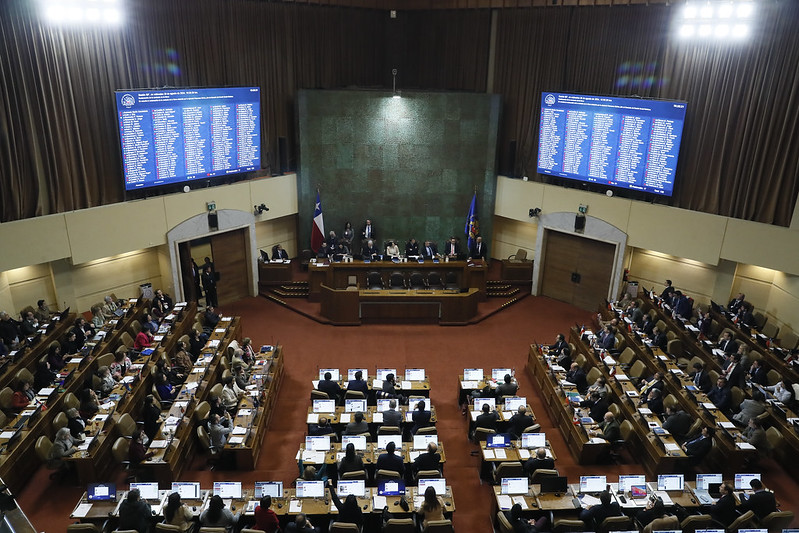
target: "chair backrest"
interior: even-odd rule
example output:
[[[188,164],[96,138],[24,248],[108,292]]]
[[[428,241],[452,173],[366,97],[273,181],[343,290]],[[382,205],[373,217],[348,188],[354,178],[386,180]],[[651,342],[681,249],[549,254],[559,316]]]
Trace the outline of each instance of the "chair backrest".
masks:
[[[679,519],[675,516],[664,516],[666,517],[656,518],[644,528],[643,533],[652,533],[653,531],[674,530],[679,530],[680,526]]]
[[[556,469],[542,469],[538,468],[540,469],[536,469],[531,477],[531,483],[535,483],[542,478],[547,477],[554,477],[560,475]]]
[[[340,476],[342,480],[366,480],[366,470],[358,470],[356,471],[352,471],[346,472]]]
[[[623,420],[620,425],[620,431],[621,437],[623,441],[628,441],[630,437],[634,432],[634,428],[632,424],[629,420]]]
[[[413,272],[410,277],[410,286],[414,288],[425,287],[425,282],[423,277],[420,272]]]
[[[680,357],[684,354],[682,340],[676,338],[667,342],[667,353],[679,357]]]
[[[712,522],[712,517],[707,514],[701,514],[697,515],[688,515],[681,523],[681,529],[683,533],[694,533],[698,529],[705,529],[709,528]]]
[[[35,451],[38,459],[42,462],[47,462],[49,458],[50,451],[53,445],[47,436],[42,436],[37,439],[35,446]]]
[[[67,415],[63,412],[59,412],[55,417],[53,421],[53,427],[55,434],[60,429],[67,426],[68,422]]]
[[[211,450],[211,444],[210,437],[207,431],[204,426],[198,425],[196,429],[196,433],[199,440],[202,446],[206,450]]]
[[[731,405],[737,408],[740,405],[744,398],[744,392],[738,386],[734,386],[730,388],[731,400]]]
[[[589,385],[592,385],[602,374],[598,367],[592,367],[587,374],[587,381]]]
[[[80,403],[77,397],[71,392],[67,392],[64,397],[64,409],[75,408],[79,407]]]
[[[781,373],[773,369],[770,369],[767,373],[767,382],[769,386],[776,385],[782,378]]]
[[[210,405],[207,401],[203,401],[198,404],[193,413],[194,421],[199,422],[207,418],[210,411]]]
[[[399,435],[400,431],[399,427],[395,426],[380,426],[377,431],[377,435]]]
[[[216,397],[221,397],[223,389],[223,385],[220,383],[216,383],[210,390],[210,395]]]
[[[621,353],[618,360],[621,364],[628,365],[635,359],[635,352],[630,347],[626,347]]]
[[[782,334],[780,338],[780,346],[786,349],[791,350],[795,349],[799,344],[799,335],[792,330],[787,327],[782,327]]]
[[[516,253],[509,256],[508,260],[511,261],[524,262],[527,258],[527,252],[525,249],[519,248]]]
[[[222,527],[202,527],[199,529],[199,533],[226,533],[226,528]]]
[[[0,392],[0,408],[6,411],[10,410],[12,404],[13,390],[9,387],[4,387]]]
[[[779,452],[783,445],[784,441],[784,437],[780,431],[776,427],[772,426],[766,430],[766,436],[768,441],[771,448],[774,452]]]
[[[495,474],[495,479],[499,482],[502,478],[517,477],[524,477],[525,475],[523,464],[519,462],[501,462],[497,467]]]
[[[438,430],[435,426],[426,426],[428,427],[419,428],[416,433],[418,435],[432,435],[437,434]]]
[[[368,288],[374,288],[383,287],[383,283],[382,278],[380,272],[372,271],[367,274],[367,284]]]
[[[646,367],[644,363],[640,360],[636,360],[630,368],[628,372],[628,376],[639,378],[643,376],[644,372],[646,372]]]
[[[477,427],[474,434],[476,441],[481,442],[486,440],[488,435],[496,434],[496,430],[492,429]]]
[[[606,533],[610,531],[624,531],[631,530],[633,523],[631,518],[627,516],[612,516],[604,519],[597,529],[597,533]]]
[[[745,528],[753,522],[755,517],[754,512],[750,510],[737,517],[727,528],[727,531],[731,532],[735,532],[739,529]]]
[[[117,425],[121,435],[128,437],[132,436],[136,428],[136,421],[132,418],[130,414],[124,412],[117,421]]]
[[[176,532],[180,532],[182,531],[180,527],[176,525],[161,523],[156,524],[154,529],[155,533]]]
[[[671,407],[673,408],[678,406],[679,404],[679,400],[673,394],[669,393],[664,399],[663,404],[664,404],[664,408],[667,407]]]
[[[418,479],[432,479],[441,477],[441,470],[421,470],[417,472],[416,477]],[[509,477],[508,475],[504,477]]]
[[[129,456],[130,440],[123,437],[118,437],[114,442],[112,449],[112,455],[114,459],[117,463],[121,463],[128,460]]]
[[[131,329],[133,330],[134,334],[134,335],[139,333],[142,329],[142,327],[141,323],[137,320],[133,320],[131,324]]]
[[[340,532],[338,533],[356,532],[356,533],[360,531],[358,526],[354,523],[332,522],[329,528],[329,533],[333,533]]]
[[[383,533],[416,533],[416,526],[412,518],[391,518],[384,524]]]
[[[585,368],[585,367],[587,363],[587,359],[584,354],[580,353],[579,353],[574,360],[578,365],[581,368]]]
[[[394,272],[390,274],[389,283],[390,287],[395,288],[405,288],[405,279],[402,273],[398,272]]]
[[[428,521],[427,526],[424,528],[423,533],[453,533],[453,529],[451,520],[435,520],[431,521]]]
[[[134,341],[130,334],[127,331],[123,331],[120,336],[120,339],[122,343],[125,347],[130,348],[134,345]]]
[[[104,353],[96,358],[98,368],[104,366],[110,366],[114,361],[114,355],[111,353]]]
[[[504,512],[500,510],[497,513],[497,520],[499,527],[500,533],[514,533],[513,528],[510,522]]]
[[[83,532],[86,533],[101,533],[101,531],[96,525],[87,523],[76,523],[68,525],[66,531],[69,533]]]
[[[555,518],[552,531],[556,533],[569,532],[579,532],[586,531],[585,523],[581,520],[577,519],[573,519]]]
[[[768,529],[770,531],[781,531],[786,528],[790,527],[794,519],[794,511],[776,511],[767,515],[760,520],[760,527]]]
[[[351,390],[347,390],[345,393],[345,399],[363,399],[365,398],[365,394],[361,391]]]
[[[18,383],[26,382],[32,384],[34,379],[33,374],[26,368],[22,368],[16,373],[15,378]]]
[[[375,474],[376,480],[385,479],[399,479],[400,477],[399,472],[385,469],[378,469]]]
[[[772,322],[766,322],[760,330],[762,334],[767,335],[765,336],[773,339],[778,337],[780,328]]]
[[[767,323],[768,319],[763,313],[758,311],[758,312],[753,313],[754,321],[755,321],[755,325],[757,329],[762,330],[763,326]]]
[[[441,278],[440,273],[436,272],[430,272],[427,277],[428,285],[432,288],[437,288],[443,286]]]
[[[448,272],[446,275],[446,284],[448,287],[457,285],[457,276],[455,272]]]
[[[314,389],[312,389],[311,394],[311,400],[316,399],[329,399],[329,395],[325,392]]]

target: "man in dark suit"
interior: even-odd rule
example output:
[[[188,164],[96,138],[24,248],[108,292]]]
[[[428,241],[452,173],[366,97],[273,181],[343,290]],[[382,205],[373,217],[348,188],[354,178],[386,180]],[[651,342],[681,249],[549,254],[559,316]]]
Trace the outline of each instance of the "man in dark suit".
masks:
[[[679,405],[674,406],[667,406],[665,409],[665,419],[662,427],[666,430],[670,432],[677,442],[683,442],[687,435],[694,420],[692,416],[684,411]]]
[[[599,347],[606,350],[611,350],[615,348],[616,342],[615,330],[611,325],[606,325],[603,334],[600,338]]]
[[[760,360],[756,359],[752,361],[751,366],[749,370],[748,379],[752,384],[767,385],[767,371],[763,364]]]
[[[397,400],[392,398],[389,402],[389,409],[382,412],[383,417],[383,421],[382,425],[387,426],[391,426],[400,427],[402,420],[402,413],[396,410],[397,404]]]
[[[693,364],[694,372],[689,374],[693,381],[695,386],[704,393],[708,393],[712,388],[712,383],[709,374],[704,369],[702,363],[697,362]]]
[[[385,453],[379,455],[376,464],[376,470],[388,470],[398,472],[401,478],[404,473],[404,463],[403,458],[395,454],[395,443],[392,441],[387,444]]]
[[[649,315],[645,315],[641,327],[641,332],[648,336],[652,336],[653,330],[655,326],[655,322]]]
[[[376,235],[375,229],[370,219],[367,219],[361,231],[361,238],[365,240],[376,240]]]
[[[431,259],[435,258],[438,254],[437,248],[435,244],[428,240],[426,240],[421,250],[424,259]]]
[[[738,350],[738,346],[737,342],[733,339],[731,333],[728,331],[723,331],[718,343],[718,348],[728,354],[734,353]]]
[[[384,397],[389,398],[394,398],[398,399],[401,403],[404,402],[404,397],[397,392],[396,387],[396,379],[394,374],[387,374],[383,382],[382,387],[382,392]]]
[[[359,435],[365,433],[369,431],[368,423],[364,419],[364,413],[360,412],[355,412],[352,421],[347,424],[343,433],[343,434],[348,435]]]
[[[415,256],[420,256],[419,245],[415,238],[411,238],[405,245],[405,253],[406,257]]]
[[[288,254],[283,248],[281,244],[276,244],[273,248],[272,260],[285,260],[289,259]]]
[[[318,424],[314,424],[310,425],[309,430],[309,436],[318,436],[331,435],[335,434],[335,431],[331,424],[330,419],[324,416],[320,416],[318,420]]]
[[[671,296],[674,291],[674,289],[672,285],[672,280],[667,279],[666,282],[666,286],[662,292],[660,296],[660,298],[666,300],[670,299]]]
[[[654,327],[652,331],[652,342],[653,346],[659,348],[664,351],[667,351],[668,338],[665,332],[661,332],[657,327]]]
[[[354,379],[349,381],[347,386],[347,390],[360,391],[366,396],[368,395],[368,383],[362,379],[362,371],[359,370],[355,372]]]
[[[451,236],[445,247],[445,251],[444,254],[452,259],[457,259],[460,254],[460,246],[455,236]]]
[[[585,524],[589,531],[598,531],[598,528],[607,517],[622,516],[621,509],[618,503],[613,501],[611,495],[608,491],[603,491],[599,497],[600,503],[582,510],[580,514],[580,518]]]
[[[546,450],[545,448],[538,448],[534,454],[525,462],[524,467],[525,472],[530,476],[538,469],[554,469],[555,467],[554,459],[547,457]]]
[[[511,374],[506,374],[504,377],[503,383],[497,386],[496,391],[496,397],[509,396],[513,396],[517,393],[518,389],[518,383],[513,382]]]
[[[605,414],[608,410],[608,400],[604,398],[597,392],[593,392],[588,399],[581,401],[578,406],[589,409],[589,416],[595,421],[603,420]]]
[[[610,412],[605,413],[603,422],[599,424],[599,430],[593,430],[591,433],[592,436],[601,438],[611,443],[621,439],[620,425],[613,414]]]
[[[437,449],[437,444],[434,442],[429,442],[426,452],[420,454],[414,461],[414,472],[417,473],[423,470],[440,470],[440,465],[441,457]]]
[[[742,513],[752,510],[758,519],[762,519],[769,514],[776,511],[776,499],[773,492],[767,491],[764,488],[761,481],[757,479],[752,479],[749,484],[754,492],[736,508]]]
[[[205,265],[202,275],[202,285],[206,298],[206,306],[213,307],[217,307],[218,303],[216,283],[215,275],[212,269],[212,265],[210,263]]]
[[[741,306],[736,316],[738,325],[740,326],[743,325],[751,327],[755,325],[755,320],[753,314],[753,306],[747,302],[744,302]]]
[[[723,374],[727,381],[730,387],[736,386],[739,387],[743,387],[745,374],[743,366],[741,363],[741,355],[738,353],[734,353],[730,358],[729,363],[725,369]]]
[[[575,361],[571,366],[565,377],[568,382],[573,383],[581,394],[585,393],[588,387],[586,374],[578,364]]]
[[[342,390],[338,382],[332,380],[332,375],[329,371],[324,374],[324,379],[319,381],[317,388],[319,391],[327,393],[330,399],[338,401],[342,394]]]
[[[728,307],[729,312],[734,314],[738,312],[740,308],[744,303],[745,299],[745,295],[742,293],[738,293],[738,295],[729,302]]]
[[[431,425],[431,412],[425,409],[425,401],[418,401],[412,414],[413,425],[410,432],[415,435],[419,429],[427,427]]]
[[[731,404],[731,395],[730,388],[725,377],[719,377],[717,381],[717,385],[713,388],[707,394],[708,399],[720,410],[726,413],[729,411]]]
[[[379,250],[375,246],[373,240],[368,240],[366,244],[363,248],[361,252],[364,260],[369,260],[374,261],[378,259],[379,254]]]
[[[554,344],[549,346],[549,355],[561,355],[564,350],[569,348],[569,346],[565,339],[564,335],[559,333],[556,337],[556,340]]]
[[[473,242],[470,248],[469,253],[469,259],[486,259],[487,255],[487,250],[485,245],[482,241],[482,237],[478,235]]]
[[[508,424],[509,432],[514,439],[520,438],[524,430],[528,427],[533,425],[534,421],[533,417],[528,414],[525,406],[520,406],[517,412],[510,419]]]
[[[497,430],[497,422],[499,419],[499,415],[496,410],[492,411],[490,405],[487,403],[482,406],[482,413],[476,417],[475,427]]]
[[[715,432],[714,428],[710,426],[705,426],[699,436],[691,440],[686,442],[681,446],[683,450],[688,456],[692,458],[694,464],[695,464],[702,460],[712,448],[712,439]]]
[[[691,318],[693,311],[693,303],[692,299],[678,291],[677,290],[678,298],[674,312],[679,316],[686,320]]]

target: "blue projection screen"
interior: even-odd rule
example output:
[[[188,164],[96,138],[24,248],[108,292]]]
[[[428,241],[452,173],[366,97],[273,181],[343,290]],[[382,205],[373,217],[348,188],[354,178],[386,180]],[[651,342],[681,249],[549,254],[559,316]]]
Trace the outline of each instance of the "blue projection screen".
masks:
[[[214,177],[260,169],[261,132],[260,117],[260,88],[254,87],[163,90],[115,91],[126,190],[178,183],[184,181]]]
[[[541,105],[539,147],[537,169],[538,173],[666,196],[672,195],[686,108],[686,102],[667,101],[554,93],[542,93]]]

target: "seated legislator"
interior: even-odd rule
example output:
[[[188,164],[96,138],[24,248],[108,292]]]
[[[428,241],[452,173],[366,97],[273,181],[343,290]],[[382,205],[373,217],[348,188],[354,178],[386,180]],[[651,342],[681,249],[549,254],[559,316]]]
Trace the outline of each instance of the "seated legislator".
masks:
[[[324,416],[320,416],[317,424],[311,424],[309,428],[309,435],[314,436],[335,435],[335,431],[331,424],[330,419]]]
[[[140,533],[149,533],[152,514],[151,506],[145,501],[140,499],[140,493],[139,489],[135,488],[128,491],[126,499],[120,504],[118,512],[118,530],[134,530]]]
[[[328,245],[327,241],[323,241],[320,246],[319,250],[317,251],[316,258],[321,259],[327,259],[333,252]]]
[[[415,435],[419,429],[431,426],[431,412],[425,409],[425,401],[418,401],[412,414],[413,425],[411,431],[411,433]]]
[[[745,293],[738,293],[735,298],[730,301],[728,305],[728,311],[734,314],[738,312],[738,311],[743,305],[745,301]]]
[[[23,336],[30,336],[36,333],[39,324],[35,317],[33,312],[30,310],[23,314],[19,329]]]
[[[148,324],[144,324],[141,331],[136,335],[134,342],[134,349],[139,352],[151,346],[153,340],[153,336],[150,332],[151,326]]]
[[[754,446],[760,456],[766,456],[771,452],[771,447],[761,422],[758,418],[753,417],[748,420],[747,428],[742,432],[742,440]]]
[[[468,259],[481,260],[485,260],[487,257],[487,249],[486,245],[482,242],[482,236],[477,236],[473,242],[469,250],[469,254]]]
[[[344,433],[346,435],[357,435],[365,433],[368,433],[369,429],[368,424],[364,419],[364,414],[359,411],[354,413],[353,420],[347,424]]]
[[[526,428],[531,426],[534,424],[534,420],[532,416],[528,414],[525,406],[519,406],[517,412],[512,416],[508,422],[508,429],[513,439],[519,439]]]
[[[660,331],[658,327],[653,327],[652,332],[652,345],[660,349],[665,352],[667,350],[668,338],[665,332]]]
[[[38,322],[41,323],[49,322],[52,314],[44,299],[37,300],[37,307],[34,311],[34,315]]]
[[[695,371],[688,375],[691,377],[696,387],[704,393],[708,393],[713,387],[709,373],[704,370],[704,365],[697,361],[693,366],[694,370]]]
[[[637,329],[645,335],[649,336],[653,336],[653,330],[655,326],[655,321],[648,314],[644,316],[641,326]]]
[[[382,411],[383,421],[382,425],[387,426],[394,426],[399,427],[403,420],[402,413],[396,410],[397,404],[397,400],[392,398],[389,402],[389,409]]]
[[[338,512],[338,516],[335,519],[336,522],[351,524],[355,524],[359,529],[362,528],[364,519],[362,510],[355,495],[353,494],[348,494],[343,503],[339,498],[335,488],[329,481],[325,483],[330,492],[332,502]]]
[[[748,372],[747,377],[747,381],[756,384],[763,386],[767,385],[767,374],[768,370],[760,359],[753,360]]]
[[[713,435],[715,434],[715,428],[711,426],[705,426],[702,430],[701,434],[697,437],[685,442],[681,447],[686,454],[691,458],[693,463],[695,464],[699,462],[709,453],[712,448]]]
[[[164,523],[178,527],[181,532],[190,531],[193,527],[193,512],[187,505],[182,503],[180,494],[176,492],[172,492],[168,497],[166,506],[164,508]],[[258,512],[256,507],[256,520],[257,522]],[[272,532],[277,531],[273,529]]]
[[[37,368],[34,377],[33,388],[38,392],[40,389],[51,386],[55,380],[57,375],[50,369],[50,365],[46,357],[44,360],[40,360],[37,364]]]
[[[413,464],[415,473],[426,470],[440,470],[441,455],[438,451],[437,443],[433,442],[429,442],[425,452],[418,455]]]
[[[328,250],[330,250],[331,251],[335,249],[338,243],[338,239],[334,230],[330,230],[329,235],[326,241],[328,246]]]
[[[364,464],[362,458],[357,454],[353,443],[348,443],[345,449],[345,454],[339,462],[337,470],[339,478],[341,478],[345,474],[349,472],[355,472],[364,470]]]
[[[76,338],[76,334],[73,328],[72,330],[68,331],[61,345],[61,352],[68,355],[75,354],[79,351],[80,347],[77,343]]]
[[[347,390],[357,391],[362,392],[366,397],[368,394],[368,384],[363,378],[362,371],[358,370],[354,375],[354,379],[349,381],[347,385]]]
[[[769,514],[776,511],[776,499],[774,493],[766,490],[760,480],[755,478],[750,481],[750,486],[754,493],[748,496],[737,508],[738,512],[743,513],[752,510],[758,519],[762,519]]]
[[[662,428],[670,432],[677,442],[683,443],[686,437],[694,420],[693,416],[685,412],[679,405],[665,407],[665,417]]]
[[[482,413],[476,417],[475,426],[477,428],[491,429],[496,430],[497,428],[497,423],[499,419],[499,415],[496,410],[492,410],[489,404],[485,403],[482,407]]]
[[[405,245],[405,253],[406,257],[419,256],[420,254],[419,245],[415,238],[411,238]]]
[[[228,412],[233,412],[237,407],[240,400],[244,395],[244,392],[236,385],[232,375],[228,376],[225,376],[222,380],[223,387],[221,396],[222,402]]]
[[[147,447],[145,443],[147,440],[146,434],[141,429],[136,428],[132,434],[129,446],[128,455],[131,465],[137,465],[154,456],[154,452],[147,452]]]
[[[565,376],[566,381],[573,383],[581,394],[585,394],[588,388],[587,380],[587,376],[584,370],[575,362],[571,364],[570,369]]]
[[[728,482],[722,482],[719,489],[720,496],[716,502],[711,506],[708,512],[714,521],[724,526],[725,530],[738,516],[736,509],[736,500],[734,494],[734,489],[732,484]]]
[[[170,296],[164,293],[161,289],[156,289],[154,299],[158,301],[162,304],[162,308],[166,311],[170,310],[173,306],[173,302]]]
[[[319,529],[313,526],[311,522],[304,513],[300,513],[295,517],[294,521],[288,523],[285,528],[285,533],[312,532],[318,533]]]
[[[593,392],[588,396],[590,397],[578,403],[580,407],[589,409],[589,416],[595,421],[604,420],[604,414],[608,412],[609,404],[608,400],[604,398],[597,392]]]
[[[514,382],[512,376],[509,374],[505,374],[502,384],[498,385],[496,389],[496,397],[509,396],[515,396],[518,390],[518,384]]]
[[[391,258],[398,258],[400,255],[400,250],[398,246],[395,241],[390,241],[386,247],[386,253],[385,255]]]
[[[319,381],[317,386],[317,390],[327,393],[330,399],[337,400],[342,396],[342,390],[338,382],[332,380],[332,375],[330,372],[326,372],[323,379]]]
[[[752,393],[752,398],[743,400],[740,406],[740,412],[739,412],[733,416],[733,420],[738,422],[743,425],[748,424],[749,420],[762,414],[766,411],[765,397],[759,390],[755,389]]]
[[[538,448],[535,453],[524,463],[524,469],[528,476],[532,476],[537,469],[555,469],[555,463],[553,458],[547,456],[546,449],[544,448]]]
[[[265,495],[260,501],[254,512],[255,520],[255,529],[262,531],[265,533],[277,533],[280,529],[279,524],[279,520],[275,511],[271,509],[272,501],[272,497],[269,495]]]
[[[100,409],[98,398],[94,390],[86,388],[80,394],[79,412],[82,418],[86,421],[90,420]]]
[[[212,447],[220,451],[223,449],[226,443],[228,436],[232,431],[230,424],[231,419],[229,414],[225,413],[224,419],[217,414],[211,415],[209,427],[209,435]]]
[[[729,331],[723,331],[717,345],[717,347],[725,353],[730,354],[735,353],[738,349],[738,344],[733,338]]]
[[[723,377],[718,377],[716,386],[707,393],[708,399],[720,410],[724,412],[728,412],[731,406],[731,392],[726,379]]]
[[[538,533],[546,530],[547,518],[544,516],[537,519],[528,519],[523,516],[521,504],[517,503],[511,507],[510,511],[505,512],[506,517],[511,525],[513,533]]]
[[[791,385],[787,384],[783,381],[779,381],[779,382],[772,386],[768,386],[764,387],[765,390],[771,392],[776,399],[782,403],[787,404],[793,398],[793,394]]]
[[[565,341],[565,337],[562,333],[558,333],[556,337],[555,344],[549,345],[548,349],[549,355],[558,356],[562,354],[564,350],[569,349],[569,344]]]
[[[109,366],[110,371],[115,380],[121,380],[122,378],[131,367],[132,363],[124,350],[117,350],[114,354],[114,361]]]
[[[112,296],[106,296],[104,299],[104,303],[102,309],[103,316],[107,319],[116,318],[116,312],[119,308],[111,297]]]
[[[609,390],[607,386],[606,380],[604,376],[599,376],[595,381],[587,390],[587,394],[590,395],[595,392],[599,394],[601,398],[607,397]]]
[[[601,438],[611,443],[621,439],[620,425],[611,411],[604,414],[603,422],[599,424],[599,430],[592,430],[591,433],[592,436]]]
[[[661,416],[664,412],[664,401],[661,389],[655,388],[650,388],[647,392],[639,401],[638,405],[641,406],[646,405],[655,415]]]
[[[96,328],[102,328],[105,323],[106,319],[102,313],[102,307],[98,304],[91,308],[92,313],[92,317],[91,321],[92,325]]]
[[[16,389],[12,394],[11,405],[12,409],[15,413],[19,413],[26,407],[27,407],[35,395],[28,381],[23,380],[18,382]]]
[[[235,515],[226,507],[223,499],[218,495],[213,495],[210,499],[206,510],[201,513],[200,518],[200,523],[203,528],[224,528],[226,533],[232,533],[234,528],[241,516],[241,509]]]
[[[736,386],[739,387],[745,387],[744,381],[745,375],[744,367],[741,361],[742,357],[740,353],[736,352],[728,357],[725,363],[722,374],[727,380],[730,387]]]
[[[622,516],[620,505],[612,499],[610,492],[606,490],[599,495],[600,503],[589,507],[582,510],[580,514],[580,518],[585,524],[589,531],[597,531],[599,527],[605,519],[609,517]]]
[[[387,470],[397,472],[402,477],[404,473],[404,462],[402,457],[395,454],[395,445],[393,441],[387,442],[385,453],[380,454],[375,465],[377,470]]]
[[[433,259],[438,256],[438,252],[437,247],[435,244],[428,240],[426,240],[421,250],[424,259]]]
[[[396,398],[401,403],[405,403],[405,397],[397,392],[396,387],[396,379],[393,373],[386,375],[382,385],[382,397],[387,398]]]
[[[456,259],[461,255],[460,246],[455,236],[451,236],[445,247],[445,251],[444,254],[451,259]]]
[[[436,494],[435,487],[429,486],[425,489],[424,498],[421,504],[417,509],[417,513],[422,519],[422,530],[426,529],[429,522],[433,521],[444,520],[444,502],[442,498]]]
[[[49,364],[51,369],[57,372],[64,368],[66,365],[66,354],[62,354],[62,349],[60,343],[54,342],[49,346],[47,360]]]
[[[70,433],[74,441],[81,442],[84,440],[84,433],[86,430],[86,422],[81,418],[78,410],[74,407],[66,410],[65,412],[68,421],[66,427],[70,428]]]
[[[284,260],[288,260],[289,258],[287,251],[283,248],[281,244],[278,244],[273,247],[271,261]]]
[[[51,449],[48,456],[48,468],[53,469],[62,469],[69,468],[67,463],[64,458],[72,455],[78,451],[74,444],[74,440],[71,436],[70,431],[68,427],[63,427],[57,432]]]
[[[376,261],[379,257],[379,250],[375,246],[373,241],[370,239],[362,249],[361,254],[364,260]]]

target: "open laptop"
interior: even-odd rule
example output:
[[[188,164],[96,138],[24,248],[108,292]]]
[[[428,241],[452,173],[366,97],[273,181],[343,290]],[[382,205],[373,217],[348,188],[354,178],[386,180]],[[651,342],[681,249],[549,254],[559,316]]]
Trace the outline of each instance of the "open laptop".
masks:
[[[333,368],[330,369],[319,369],[319,381],[323,380],[326,373],[329,372],[331,373],[331,381],[340,381],[340,373],[339,369]]]
[[[492,379],[498,382],[504,382],[504,375],[513,375],[512,369],[508,368],[492,368]]]
[[[334,413],[336,407],[334,399],[314,399],[312,403],[313,413]]]
[[[657,491],[684,491],[684,474],[659,474],[657,481]]]
[[[177,492],[181,497],[181,499],[188,500],[197,500],[201,499],[200,482],[172,482],[171,487],[171,492]]]
[[[527,405],[527,401],[526,397],[509,397],[505,399],[504,410],[509,411],[518,411],[519,407],[523,407]]]
[[[366,493],[365,480],[338,480],[337,490],[338,494],[341,498],[345,498],[351,494],[357,497],[364,497]]]
[[[725,529],[698,529],[694,531],[696,532],[694,533],[725,533]],[[782,530],[785,531],[787,530]]]
[[[473,411],[481,411],[484,404],[488,404],[491,410],[494,410],[496,407],[496,400],[492,397],[487,398],[475,398],[473,401]]]
[[[422,435],[413,435],[413,450],[425,450],[430,442],[438,443],[438,438],[437,434],[426,434]]]
[[[367,440],[365,435],[342,435],[341,447],[344,451],[348,444],[352,443],[356,451],[365,451],[367,447]]]
[[[94,483],[87,486],[87,499],[89,503],[98,502],[116,502],[117,498],[116,487],[114,483]]]
[[[365,399],[345,399],[345,412],[351,413],[358,412],[365,413],[367,408],[367,403]]]
[[[529,490],[528,477],[509,477],[501,479],[501,494],[506,495],[514,495],[527,494]]]
[[[215,481],[213,484],[213,494],[219,496],[223,499],[242,499],[242,485],[240,481]]]
[[[321,436],[305,436],[305,449],[315,451],[329,451],[331,446],[331,440],[330,435],[325,435]]]
[[[295,495],[299,498],[320,498],[324,497],[325,491],[324,482],[320,480],[310,481],[306,481],[298,480],[296,483]]]
[[[378,482],[378,496],[397,496],[405,494],[405,482],[402,480],[382,480]]]
[[[397,377],[397,373],[396,368],[383,368],[376,370],[376,379],[382,382],[385,380],[387,375],[391,374]]]
[[[482,368],[473,368],[469,369],[464,369],[463,373],[464,377],[464,381],[482,381],[484,374]]]
[[[761,480],[761,473],[736,473],[734,476],[734,490],[751,490],[751,486],[750,484],[751,480],[756,479]]]
[[[632,500],[639,501],[646,499],[648,495],[647,485],[645,483],[638,485],[630,485],[630,497]]]
[[[355,376],[356,372],[360,371],[362,374],[362,378],[364,381],[368,381],[368,373],[367,369],[363,368],[350,368],[352,369],[348,369],[348,380],[356,380]]]
[[[607,487],[606,476],[602,475],[596,475],[592,476],[580,476],[580,493],[594,494],[603,492]]]
[[[445,478],[429,478],[425,479],[418,479],[418,488],[417,495],[423,496],[428,486],[432,486],[436,492],[436,495],[440,496],[444,496],[446,493],[446,482]]]
[[[534,449],[546,447],[546,433],[523,433],[521,437],[521,447],[528,449]]]
[[[425,381],[425,369],[417,368],[405,368],[405,380],[410,381]]]
[[[486,448],[505,448],[510,447],[512,439],[510,434],[505,433],[487,434],[486,441]]]
[[[696,474],[696,488],[694,492],[698,501],[702,504],[708,505],[713,503],[715,498],[720,497],[719,488],[723,480],[723,474],[719,473],[714,473],[710,474]]]
[[[568,478],[565,476],[545,476],[540,481],[540,493],[546,493],[565,494],[568,489]]]
[[[630,494],[632,486],[637,486],[646,485],[646,479],[644,474],[640,474],[638,475],[619,475],[618,484],[618,493],[626,495]]]
[[[393,441],[397,450],[401,451],[397,453],[401,453],[402,447],[402,435],[377,435],[377,449],[385,450],[388,443]]]

